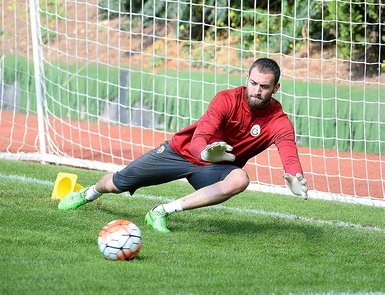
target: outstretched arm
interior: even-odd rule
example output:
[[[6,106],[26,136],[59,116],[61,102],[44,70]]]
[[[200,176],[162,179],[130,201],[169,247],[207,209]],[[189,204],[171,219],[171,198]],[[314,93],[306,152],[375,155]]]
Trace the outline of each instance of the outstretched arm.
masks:
[[[232,147],[226,147],[226,143],[223,144],[223,136],[222,123],[227,120],[227,114],[230,108],[225,97],[221,94],[217,94],[209,105],[207,110],[198,121],[191,141],[189,147],[191,154],[198,159],[210,162],[214,162],[214,161],[204,157],[210,156],[205,154],[209,153],[220,154],[227,151],[231,151]],[[234,161],[234,159],[226,159],[218,161]],[[214,156],[215,161],[218,162]]]
[[[276,144],[280,155],[283,166],[285,172],[283,176],[287,182],[288,185],[293,194],[297,195],[302,196],[306,199],[308,198],[307,191],[308,191],[306,178],[304,178],[302,169],[299,158],[298,153],[297,147],[294,138],[294,131],[290,124],[285,133],[281,134],[280,139]]]

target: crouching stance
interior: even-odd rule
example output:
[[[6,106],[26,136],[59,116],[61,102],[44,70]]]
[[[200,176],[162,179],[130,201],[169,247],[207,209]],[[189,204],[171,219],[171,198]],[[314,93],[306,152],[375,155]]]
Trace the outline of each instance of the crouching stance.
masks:
[[[273,59],[259,58],[251,65],[245,86],[219,92],[212,100],[207,110],[197,122],[174,134],[171,140],[141,156],[119,172],[106,174],[94,186],[69,194],[59,204],[59,210],[70,210],[94,200],[104,193],[115,193],[128,192],[132,195],[140,187],[159,184],[184,178],[195,188],[194,192],[171,202],[157,206],[148,212],[145,217],[146,223],[161,232],[169,232],[167,225],[167,216],[176,212],[218,204],[223,202],[245,190],[249,183],[248,175],[242,168],[248,160],[275,144],[278,150],[285,173],[283,175],[293,193],[307,198],[307,186],[298,156],[293,125],[283,110],[281,104],[271,96],[279,90],[280,67]]]

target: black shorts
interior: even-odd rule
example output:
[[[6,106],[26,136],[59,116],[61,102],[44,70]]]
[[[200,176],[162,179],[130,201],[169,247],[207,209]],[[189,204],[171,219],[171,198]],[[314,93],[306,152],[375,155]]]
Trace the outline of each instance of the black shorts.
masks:
[[[128,191],[132,195],[138,188],[148,186],[164,183],[179,179],[186,178],[191,185],[197,190],[201,188],[215,183],[222,180],[233,170],[239,168],[231,164],[224,164],[220,163],[204,166],[191,163],[173,151],[167,141],[166,142],[160,146],[150,151],[135,160],[123,169],[113,175],[113,183],[118,189],[124,192]]]

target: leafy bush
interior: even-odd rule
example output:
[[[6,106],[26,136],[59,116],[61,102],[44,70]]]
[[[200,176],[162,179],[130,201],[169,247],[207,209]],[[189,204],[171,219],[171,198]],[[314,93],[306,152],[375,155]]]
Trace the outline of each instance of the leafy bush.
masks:
[[[367,4],[363,5],[362,2],[354,1],[349,5],[344,2],[335,0],[326,2],[316,2],[312,3],[313,9],[312,21],[310,26],[311,32],[311,37],[322,42],[326,41],[330,44],[337,47],[337,54],[341,57],[352,61],[353,65],[353,70],[357,73],[370,76],[376,74],[380,74],[381,64],[385,58],[385,31],[382,24],[385,23],[385,9],[379,4],[379,0],[366,0]]]
[[[380,74],[381,64],[385,59],[385,32],[382,24],[385,23],[385,9],[378,0],[366,0],[366,5],[356,0],[349,2],[333,0],[327,1],[295,1],[291,0],[259,2],[249,0],[228,2],[228,0],[157,1],[149,0],[100,0],[101,13],[107,18],[113,18],[123,14],[141,13],[142,17],[133,15],[132,19],[137,25],[146,26],[158,25],[163,26],[171,26],[177,39],[202,41],[209,36],[213,39],[218,40],[230,38],[238,44],[239,52],[243,55],[253,55],[255,51],[266,52],[278,52],[287,53],[294,48],[298,48],[311,40],[324,46],[336,46],[338,57],[353,61],[352,69],[367,75]]]
[[[112,19],[118,17],[123,14],[132,12],[136,13],[142,10],[142,0],[100,0],[99,2],[99,6],[100,14],[106,19]]]

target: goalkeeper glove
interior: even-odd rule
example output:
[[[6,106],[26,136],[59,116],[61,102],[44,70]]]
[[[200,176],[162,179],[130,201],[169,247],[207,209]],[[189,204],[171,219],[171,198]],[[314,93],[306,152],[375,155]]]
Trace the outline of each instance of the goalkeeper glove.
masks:
[[[305,200],[308,198],[307,191],[308,191],[307,184],[306,186],[307,181],[300,172],[293,176],[289,173],[286,173],[282,176],[285,178],[292,193],[296,195],[303,196]]]
[[[215,142],[206,146],[206,147],[201,153],[201,159],[207,162],[215,162],[228,161],[232,162],[235,160],[235,156],[229,152],[233,150],[232,146],[229,145],[225,142],[221,141],[219,142]]]

